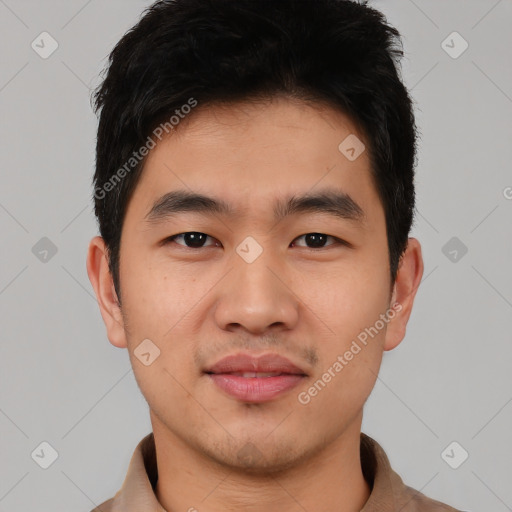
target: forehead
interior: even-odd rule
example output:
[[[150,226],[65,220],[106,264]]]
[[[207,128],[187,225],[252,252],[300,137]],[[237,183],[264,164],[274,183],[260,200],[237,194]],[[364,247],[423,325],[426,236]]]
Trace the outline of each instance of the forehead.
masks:
[[[320,104],[312,106],[302,102],[280,98],[263,103],[243,103],[202,108],[200,102],[193,114],[183,120],[182,125],[158,142],[148,155],[140,181],[132,198],[139,218],[145,217],[167,193],[177,190],[186,191],[220,199],[237,215],[254,213],[276,216],[278,210],[283,212],[292,196],[312,195],[321,191],[332,191],[346,196],[362,209],[363,217],[371,216],[371,211],[380,205],[371,176],[369,156],[364,148],[366,143],[363,135],[346,115]],[[346,143],[347,139],[360,153],[356,158],[347,158]]]

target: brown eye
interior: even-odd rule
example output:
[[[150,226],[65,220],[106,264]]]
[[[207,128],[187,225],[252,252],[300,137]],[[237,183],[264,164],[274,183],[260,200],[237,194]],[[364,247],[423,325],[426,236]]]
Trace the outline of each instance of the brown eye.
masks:
[[[171,242],[175,242],[180,245],[190,248],[194,249],[211,246],[212,245],[205,245],[205,241],[209,238],[213,238],[204,233],[198,232],[186,232],[184,233],[176,234],[166,239],[166,243]],[[177,239],[182,239],[184,243],[176,242]]]
[[[343,243],[343,241],[335,237],[321,233],[307,233],[295,239],[296,240],[303,238],[306,244],[306,247],[315,249],[316,248],[322,248],[326,247],[326,242],[329,238],[334,240],[335,243],[327,244],[327,246],[333,245],[337,245],[339,243]],[[304,247],[302,244],[298,246]]]

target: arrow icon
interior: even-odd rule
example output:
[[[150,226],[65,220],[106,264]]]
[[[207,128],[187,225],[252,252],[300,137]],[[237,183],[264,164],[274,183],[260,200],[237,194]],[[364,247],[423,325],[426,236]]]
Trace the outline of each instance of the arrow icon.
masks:
[[[38,260],[45,264],[51,260],[55,255],[58,251],[57,246],[47,237],[43,237],[32,247],[31,251]]]
[[[339,151],[350,161],[355,161],[362,153],[365,149],[364,143],[354,134],[349,134],[338,146]]]
[[[467,459],[469,457],[469,453],[457,442],[453,440],[441,453],[441,457],[445,462],[448,465],[454,470],[460,467]]]
[[[454,236],[441,248],[442,253],[453,263],[458,263],[466,255],[468,251],[468,247],[458,238]]]
[[[38,54],[40,58],[45,59],[49,58],[59,47],[58,43],[52,35],[45,31],[42,31],[31,43],[31,48]]]
[[[157,345],[153,343],[150,339],[146,339],[138,345],[134,351],[134,355],[138,358],[141,363],[146,366],[150,366],[160,355],[160,350]]]
[[[263,251],[263,249],[259,243],[251,236],[247,236],[244,240],[243,239],[237,247],[236,251],[243,260],[247,263],[251,263],[257,259]]]
[[[448,35],[441,43],[441,48],[453,59],[457,59],[466,51],[469,46],[469,44],[460,33],[454,31]]]
[[[49,468],[57,459],[59,455],[55,448],[49,443],[43,440],[31,453],[31,457],[37,465],[43,469]]]

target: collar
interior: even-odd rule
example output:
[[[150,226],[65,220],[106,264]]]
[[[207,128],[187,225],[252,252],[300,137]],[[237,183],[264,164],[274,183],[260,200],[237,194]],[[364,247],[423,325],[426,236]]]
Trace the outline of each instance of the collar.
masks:
[[[360,512],[393,512],[397,510],[404,512],[426,512],[430,511],[459,512],[454,509],[437,501],[431,500],[421,493],[405,485],[399,475],[392,470],[387,456],[382,447],[373,439],[366,434],[360,433],[360,451],[363,476],[370,485],[371,493],[369,498]],[[126,477],[121,488],[112,499],[108,500],[92,512],[166,512],[156,498],[154,491],[158,477],[154,436],[152,431],[142,439],[137,446],[130,461]]]

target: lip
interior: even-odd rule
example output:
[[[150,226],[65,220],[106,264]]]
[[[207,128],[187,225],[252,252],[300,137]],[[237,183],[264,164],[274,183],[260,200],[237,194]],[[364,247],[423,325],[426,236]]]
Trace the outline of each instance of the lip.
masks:
[[[277,354],[266,354],[256,357],[246,353],[240,353],[223,358],[209,368],[205,370],[205,374],[223,391],[232,397],[245,402],[262,402],[274,399],[298,385],[307,375],[305,371],[294,364],[288,359]],[[246,373],[244,372],[267,373],[278,373],[278,376],[247,376],[233,375],[233,373]]]
[[[237,353],[223,358],[209,368],[204,371],[207,373],[212,373],[217,374],[222,373],[245,372],[277,372],[298,375],[306,375],[306,372],[294,364],[288,359],[277,354],[269,353],[256,357],[246,353]]]

